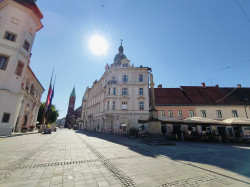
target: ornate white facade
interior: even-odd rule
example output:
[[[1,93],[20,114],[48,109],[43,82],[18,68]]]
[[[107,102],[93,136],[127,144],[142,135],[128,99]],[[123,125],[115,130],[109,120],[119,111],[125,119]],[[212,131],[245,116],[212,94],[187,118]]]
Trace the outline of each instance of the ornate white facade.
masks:
[[[32,125],[36,125],[37,114],[40,104],[40,99],[44,89],[32,71],[29,66],[31,53],[31,49],[33,44],[36,32],[42,28],[43,26],[40,20],[44,17],[42,15],[35,2],[31,0],[26,1],[18,0],[2,0],[0,3],[0,135],[10,135],[12,131],[20,131],[22,126],[28,127]]]
[[[149,84],[148,73],[150,69],[147,67],[134,67],[123,53],[122,44],[119,49],[119,53],[115,56],[114,63],[110,65],[106,65],[104,73],[100,80],[94,82],[91,88],[87,87],[87,88],[82,101],[82,114],[83,124],[82,128],[88,130],[93,130],[101,132],[115,132],[123,128],[127,130],[132,127],[139,127],[138,119],[147,119],[149,116]]]

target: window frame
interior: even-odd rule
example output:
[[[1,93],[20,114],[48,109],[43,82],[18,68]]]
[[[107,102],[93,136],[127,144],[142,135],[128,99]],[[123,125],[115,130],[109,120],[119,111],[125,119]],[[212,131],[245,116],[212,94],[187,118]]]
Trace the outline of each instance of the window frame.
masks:
[[[139,110],[144,110],[144,103],[145,102],[141,101],[139,103]]]
[[[24,67],[24,63],[20,61],[19,61],[16,68],[15,73],[17,75],[21,77],[22,75],[22,74]],[[21,65],[21,68],[19,68],[19,65]],[[21,69],[21,70],[20,71],[20,69]]]
[[[113,87],[113,95],[116,95],[116,87]]]
[[[128,95],[128,88],[122,88],[122,95]]]
[[[233,119],[234,118],[238,118],[238,114],[237,110],[232,110]]]
[[[128,82],[128,75],[123,75],[122,82]]]
[[[30,47],[30,43],[25,39],[24,43],[23,44],[23,48],[27,51],[29,51]]]
[[[11,113],[4,112],[2,118],[1,123],[9,123],[10,118],[11,114]],[[7,122],[4,117],[6,116],[4,115],[8,115],[8,116],[7,120],[8,118]]]
[[[222,114],[221,110],[216,110],[216,114],[217,118],[222,118]]]
[[[161,110],[160,112],[160,116],[163,117],[165,117],[165,110]]]
[[[177,112],[177,116],[180,118],[183,118],[183,114],[182,110],[178,110]]]
[[[143,88],[139,88],[139,93],[140,97],[142,95],[144,95],[144,91]]]
[[[17,36],[18,35],[14,33],[6,30],[4,35],[4,39],[14,42],[16,42]],[[14,36],[14,37],[13,41],[10,37],[10,39],[7,38],[8,34]]]
[[[200,110],[201,116],[201,117],[206,118],[206,110]]]
[[[2,61],[0,61],[0,66],[0,70],[6,71],[8,65],[9,59],[9,57],[4,55],[1,55],[0,53],[0,58],[2,58]],[[1,68],[2,67],[2,63],[6,63],[5,64],[5,68],[3,68],[5,69]],[[7,60],[4,62],[3,61],[5,59]]]
[[[139,82],[143,82],[143,75],[141,73],[139,76]]]
[[[189,110],[189,117],[194,117],[194,111],[193,110]]]
[[[116,102],[114,100],[112,103],[112,110],[115,110],[116,106],[115,108]]]
[[[173,117],[173,110],[168,110],[168,115],[169,117]]]

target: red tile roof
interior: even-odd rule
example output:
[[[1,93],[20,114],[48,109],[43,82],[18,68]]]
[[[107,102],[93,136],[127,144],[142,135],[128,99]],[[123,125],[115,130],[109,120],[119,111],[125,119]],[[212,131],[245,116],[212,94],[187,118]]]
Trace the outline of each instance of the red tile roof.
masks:
[[[35,1],[33,0],[13,0],[16,2],[23,5],[24,6],[30,9],[41,19],[43,18],[43,16],[41,12],[37,6]]]
[[[187,96],[191,99],[194,104],[199,105],[242,105],[243,103],[234,97],[230,95],[229,95],[220,88],[218,87],[204,87],[186,86],[181,86],[181,88]]]
[[[219,87],[209,87],[187,86],[182,86],[179,88],[155,88],[155,106],[174,105],[227,105],[244,105],[244,102],[239,99],[233,95]],[[250,87],[249,89],[249,94],[250,92]]]
[[[155,93],[155,104],[156,106],[163,105],[192,105],[192,103],[184,94],[181,89],[177,88],[156,88],[154,89]]]

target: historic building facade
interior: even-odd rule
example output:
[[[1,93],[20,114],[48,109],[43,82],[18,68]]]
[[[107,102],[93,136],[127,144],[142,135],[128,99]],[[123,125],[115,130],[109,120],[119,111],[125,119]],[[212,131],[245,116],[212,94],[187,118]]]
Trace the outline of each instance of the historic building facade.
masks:
[[[101,132],[114,132],[122,129],[127,130],[133,127],[139,127],[138,120],[141,119],[147,119],[149,116],[149,82],[148,77],[150,68],[141,66],[139,67],[134,67],[123,53],[123,48],[122,44],[119,48],[119,52],[114,59],[114,63],[110,65],[106,65],[104,74],[99,80],[94,82],[91,88],[87,87],[82,102],[82,109],[83,129],[89,130],[93,130]]]
[[[36,4],[34,0],[2,0],[0,3],[0,75],[0,135],[9,135],[13,130],[20,131],[22,127],[30,128],[28,126],[35,126],[42,93],[44,92],[44,89],[29,66],[30,62],[31,51],[36,32],[43,27],[41,20],[43,16]]]

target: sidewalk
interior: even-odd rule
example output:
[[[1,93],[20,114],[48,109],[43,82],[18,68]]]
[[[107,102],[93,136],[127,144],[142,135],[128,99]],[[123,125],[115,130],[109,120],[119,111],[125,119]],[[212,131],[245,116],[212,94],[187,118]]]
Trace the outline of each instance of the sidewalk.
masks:
[[[32,134],[37,134],[38,132],[38,130],[33,130],[35,131],[25,132],[27,133],[18,132],[14,132],[10,135],[2,136],[0,136],[0,138],[7,138],[11,137],[20,136]]]

